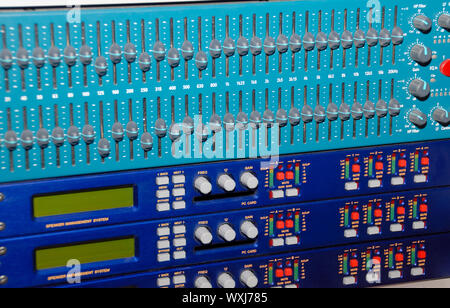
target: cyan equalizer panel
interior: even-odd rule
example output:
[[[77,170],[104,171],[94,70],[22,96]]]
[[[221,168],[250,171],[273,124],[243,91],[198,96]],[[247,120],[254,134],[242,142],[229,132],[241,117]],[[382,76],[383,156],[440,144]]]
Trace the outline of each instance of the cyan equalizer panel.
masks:
[[[1,11],[0,87],[0,173],[2,182],[185,164],[260,156],[275,153],[284,154],[448,138],[448,123],[450,18],[447,1],[381,1],[380,6],[366,7],[365,1],[339,1],[255,2],[176,6],[124,7],[119,8],[82,9],[79,16],[66,17],[67,10]]]

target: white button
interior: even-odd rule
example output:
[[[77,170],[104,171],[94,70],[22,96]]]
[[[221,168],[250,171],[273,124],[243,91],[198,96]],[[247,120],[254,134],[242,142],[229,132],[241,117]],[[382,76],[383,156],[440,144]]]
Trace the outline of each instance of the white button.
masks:
[[[177,260],[180,259],[186,259],[186,252],[184,251],[175,251],[173,254],[173,258]]]
[[[352,285],[356,284],[356,278],[352,276],[347,276],[343,278],[343,285],[347,286],[348,285]]]
[[[173,226],[173,233],[175,234],[179,234],[186,233],[186,226],[184,225],[177,225]]]
[[[163,176],[161,177],[157,177],[156,180],[156,185],[160,186],[161,185],[168,185],[169,183],[169,177],[167,176]]]
[[[423,183],[427,182],[427,175],[419,174],[421,175],[415,175],[414,178],[414,183]]]
[[[158,278],[157,281],[157,286],[160,287],[169,286],[170,284],[170,278],[166,277],[162,278]]]
[[[165,198],[169,198],[170,194],[169,190],[160,190],[156,191],[156,197],[159,199]]]
[[[402,177],[395,177],[391,178],[391,185],[396,186],[402,185],[405,184],[405,179]]]
[[[245,172],[241,175],[240,180],[241,184],[251,190],[256,189],[259,183],[258,179],[250,172]]]
[[[275,238],[273,239],[272,240],[272,246],[275,247],[284,246],[284,239],[282,238]]]
[[[399,232],[403,231],[403,225],[401,224],[391,224],[390,227],[390,231],[393,232]]]
[[[166,236],[170,234],[170,230],[169,227],[161,227],[157,229],[157,235],[160,236]]]
[[[415,221],[412,226],[414,230],[418,230],[426,228],[425,227],[425,222],[421,221]]]
[[[233,178],[226,174],[221,174],[223,175],[220,175],[217,182],[220,187],[227,192],[233,192],[236,186],[236,183]]]
[[[375,235],[380,233],[380,228],[377,226],[370,226],[372,227],[368,227],[367,230],[367,234],[370,235]]]
[[[380,283],[380,274],[381,273],[372,271],[373,272],[368,272],[366,275],[366,280],[369,284]]]
[[[169,211],[170,209],[170,204],[168,203],[157,203],[156,207],[157,211],[161,212],[165,211]]]
[[[186,204],[185,201],[174,201],[172,204],[172,208],[175,210],[184,209],[186,208]]]
[[[295,245],[299,243],[298,237],[296,236],[289,236],[291,237],[286,237],[285,241],[286,245]]]
[[[258,279],[254,273],[250,270],[245,270],[241,273],[240,277],[240,281],[245,285],[250,288],[252,288],[256,287],[258,283]]]
[[[294,197],[299,195],[299,190],[296,188],[292,188],[290,189],[286,189],[286,196],[289,197]]]
[[[185,195],[185,189],[183,188],[174,188],[172,191],[172,195],[176,197],[183,196]]]
[[[368,187],[371,188],[376,188],[381,187],[381,181],[378,179],[372,179],[368,181]]]
[[[194,182],[194,186],[200,193],[205,195],[210,193],[212,189],[212,186],[208,179],[202,176],[201,176],[197,178],[196,179]]]
[[[196,228],[194,235],[197,240],[204,245],[210,244],[211,243],[213,238],[211,233],[207,227],[201,226]]]
[[[345,185],[345,190],[350,191],[357,190],[358,188],[358,183],[356,182],[346,182]]]
[[[186,283],[186,276],[184,275],[176,275],[172,277],[173,284],[182,284]]]
[[[274,199],[284,198],[284,191],[282,190],[274,190],[272,191],[271,192],[271,198]]]
[[[223,238],[225,241],[229,242],[233,241],[236,237],[236,233],[232,227],[227,223],[224,223],[220,225],[218,229],[218,233],[222,239]]]
[[[352,238],[357,237],[357,230],[353,229],[348,229],[344,231],[344,237],[347,238]]]
[[[388,275],[389,279],[396,279],[401,278],[402,274],[401,276],[401,271],[397,270],[393,270],[389,271]]]
[[[180,174],[178,175],[173,175],[172,177],[172,181],[174,184],[178,184],[185,183],[185,176],[184,174]]]
[[[289,285],[285,285],[284,288],[297,288],[299,287],[295,284],[287,284]]]
[[[257,227],[256,227],[254,223],[249,220],[246,220],[241,224],[240,229],[241,233],[243,233],[247,238],[251,239],[255,239],[258,235],[259,232]]]
[[[157,245],[158,249],[166,249],[170,247],[170,243],[169,240],[159,240],[158,242],[157,240]]]
[[[411,275],[414,276],[420,276],[424,275],[424,269],[420,267],[415,267],[411,269]]]
[[[176,247],[182,247],[186,246],[186,239],[184,238],[175,238],[173,241],[173,245]]]
[[[170,261],[170,254],[168,253],[161,253],[163,254],[158,254],[157,258],[158,260],[158,262],[165,262]]]

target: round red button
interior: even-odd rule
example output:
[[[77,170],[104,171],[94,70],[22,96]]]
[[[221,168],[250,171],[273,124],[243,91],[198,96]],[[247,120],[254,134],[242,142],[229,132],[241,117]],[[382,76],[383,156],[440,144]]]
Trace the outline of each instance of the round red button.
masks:
[[[450,59],[446,59],[448,60],[443,61],[440,66],[440,70],[442,74],[448,77],[450,77]]]

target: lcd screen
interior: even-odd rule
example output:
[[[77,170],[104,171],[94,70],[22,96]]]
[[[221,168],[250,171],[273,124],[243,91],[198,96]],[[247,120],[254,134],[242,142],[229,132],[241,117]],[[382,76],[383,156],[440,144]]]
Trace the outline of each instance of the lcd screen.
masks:
[[[42,270],[62,267],[66,267],[68,261],[73,259],[77,260],[82,264],[107,261],[129,258],[135,257],[135,238],[130,238],[110,240],[65,246],[39,249],[35,251],[35,262],[36,270]]]
[[[134,190],[132,186],[126,187],[106,188],[97,190],[74,192],[57,194],[53,195],[37,196],[33,198],[33,213],[35,218],[78,213],[111,209],[131,207],[134,205]]]

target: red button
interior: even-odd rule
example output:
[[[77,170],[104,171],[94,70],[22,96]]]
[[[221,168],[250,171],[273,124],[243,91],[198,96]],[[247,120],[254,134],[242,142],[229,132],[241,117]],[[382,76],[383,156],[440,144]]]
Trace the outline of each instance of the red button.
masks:
[[[290,220],[286,220],[285,223],[286,228],[293,228],[294,226],[294,221],[289,219]]]
[[[395,256],[396,263],[397,262],[403,262],[404,258],[403,254],[401,253],[397,253]]]
[[[450,77],[450,59],[446,59],[448,60],[443,61],[440,66],[440,70],[442,74],[448,77]]]
[[[276,222],[276,228],[279,229],[283,229],[285,228],[285,224],[284,221],[280,220]]]
[[[278,172],[276,175],[277,180],[282,181],[285,179],[285,174],[282,172]]]
[[[422,250],[420,251],[418,251],[417,255],[419,259],[425,259],[426,257],[426,251]]]
[[[294,178],[294,173],[291,171],[287,171],[285,175],[286,175],[286,179],[289,180],[295,179]]]
[[[350,267],[354,268],[358,267],[358,260],[356,259],[351,259],[350,262]]]
[[[285,268],[284,271],[284,275],[288,277],[293,275],[293,271],[292,268]]]
[[[355,221],[359,220],[360,216],[358,212],[352,212],[351,217],[351,219]]]
[[[361,168],[360,169],[360,165],[358,164],[353,164],[352,167],[352,172],[355,173],[359,173]]]
[[[375,169],[379,171],[382,170],[383,170],[383,163],[381,162],[376,162],[375,165]]]
[[[374,212],[374,216],[377,218],[381,218],[382,216],[382,210],[380,209],[375,209]]]
[[[377,265],[381,264],[381,257],[378,256],[374,256],[372,259],[374,264]]]
[[[405,207],[398,207],[397,210],[397,214],[400,215],[404,215],[405,213]]]
[[[401,168],[406,168],[407,164],[407,161],[404,159],[400,159],[398,163],[398,166]]]
[[[429,164],[429,158],[427,157],[422,157],[421,160],[421,165],[424,166],[428,166]]]
[[[428,210],[428,208],[426,204],[421,204],[419,208],[420,212],[422,213],[426,213]]]
[[[283,269],[276,269],[275,274],[276,277],[279,278],[283,277],[284,275]]]

